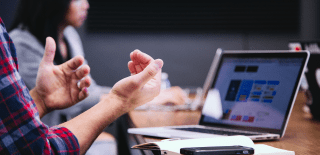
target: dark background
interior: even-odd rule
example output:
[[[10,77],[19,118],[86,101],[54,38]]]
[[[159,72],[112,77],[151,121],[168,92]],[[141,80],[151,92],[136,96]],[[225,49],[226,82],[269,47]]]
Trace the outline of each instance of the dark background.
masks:
[[[90,66],[93,78],[100,84],[111,86],[120,79],[129,75],[127,64],[129,60],[129,53],[135,49],[139,49],[155,58],[160,58],[164,60],[163,71],[168,73],[172,85],[202,87],[214,54],[217,48],[232,50],[287,50],[289,40],[319,40],[319,16],[320,2],[316,0],[273,0],[265,1],[243,0],[231,0],[206,2],[202,1],[167,1],[125,0],[115,1],[89,0],[90,8],[87,22],[78,30],[82,39],[86,56]],[[0,5],[0,15],[8,28],[12,21],[18,0],[1,0]]]

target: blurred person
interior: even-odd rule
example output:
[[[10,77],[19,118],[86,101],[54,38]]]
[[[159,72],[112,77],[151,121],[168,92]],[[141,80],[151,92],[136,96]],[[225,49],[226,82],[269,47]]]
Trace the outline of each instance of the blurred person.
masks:
[[[104,128],[120,116],[151,100],[158,95],[160,91],[162,60],[158,59],[156,60],[144,53],[137,50],[132,52],[130,55],[131,60],[128,65],[131,76],[118,81],[111,90],[109,94],[98,103],[87,111],[64,123],[50,128],[41,122],[40,118],[53,110],[66,108],[75,104],[88,96],[87,86],[88,88],[91,82],[88,76],[90,69],[88,65],[81,66],[85,60],[82,56],[78,56],[60,65],[54,65],[53,61],[56,47],[54,40],[49,36],[46,40],[45,50],[39,66],[35,87],[29,91],[19,74],[19,67],[14,44],[6,31],[4,24],[0,17],[0,105],[1,109],[0,118],[0,122],[2,126],[0,133],[0,154],[84,154]]]
[[[29,89],[35,86],[36,71],[43,54],[45,38],[50,35],[58,44],[54,61],[55,64],[60,64],[75,56],[79,55],[84,56],[83,46],[80,38],[75,28],[82,26],[87,16],[87,12],[89,8],[89,4],[87,0],[21,0],[17,8],[16,16],[10,29],[10,33],[9,34],[14,42],[17,50],[17,55],[19,60],[19,64],[21,68],[21,75]],[[55,125],[61,122],[61,115],[66,116],[67,120],[90,108],[102,98],[106,94],[110,91],[110,87],[98,85],[93,79],[89,88],[90,96],[79,104],[63,111],[53,113],[42,120],[49,125]],[[170,89],[163,90],[161,93],[161,98],[159,97],[151,102],[155,104],[164,104],[168,103],[181,104],[185,104],[186,96],[180,87],[175,86]],[[88,64],[86,60],[84,64]]]

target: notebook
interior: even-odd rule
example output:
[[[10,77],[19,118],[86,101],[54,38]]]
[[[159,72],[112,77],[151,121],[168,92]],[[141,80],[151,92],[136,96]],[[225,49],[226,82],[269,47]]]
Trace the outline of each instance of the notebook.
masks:
[[[127,133],[166,138],[179,138],[183,139],[194,138],[205,138],[221,136],[242,135],[247,136],[255,141],[277,139],[283,137],[298,90],[300,83],[302,74],[308,61],[309,55],[308,51],[295,52],[285,51],[224,51],[218,48],[203,87],[204,91],[204,103],[200,120],[198,125],[170,126],[142,128],[129,128]]]

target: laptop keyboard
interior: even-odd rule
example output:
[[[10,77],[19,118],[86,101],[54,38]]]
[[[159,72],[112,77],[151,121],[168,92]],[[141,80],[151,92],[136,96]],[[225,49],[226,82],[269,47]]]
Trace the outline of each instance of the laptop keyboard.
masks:
[[[215,134],[222,135],[226,135],[230,136],[235,135],[246,135],[248,136],[253,135],[257,135],[259,134],[250,133],[238,132],[228,131],[216,130],[212,129],[198,128],[175,128],[173,129],[188,131],[196,132],[205,133]]]

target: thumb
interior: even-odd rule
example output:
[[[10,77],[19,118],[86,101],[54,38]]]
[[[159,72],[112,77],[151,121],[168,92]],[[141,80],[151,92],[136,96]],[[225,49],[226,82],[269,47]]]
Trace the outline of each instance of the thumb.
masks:
[[[155,77],[158,72],[160,71],[163,66],[163,61],[161,59],[157,59],[157,60],[152,61],[143,71],[137,74],[137,78],[139,79],[139,82],[141,82],[141,86],[145,85],[146,83],[154,77]],[[159,78],[160,80],[160,77]]]
[[[46,38],[45,52],[42,60],[44,64],[45,63],[48,64],[53,64],[53,62],[55,54],[56,48],[56,44],[53,38],[49,37]]]

